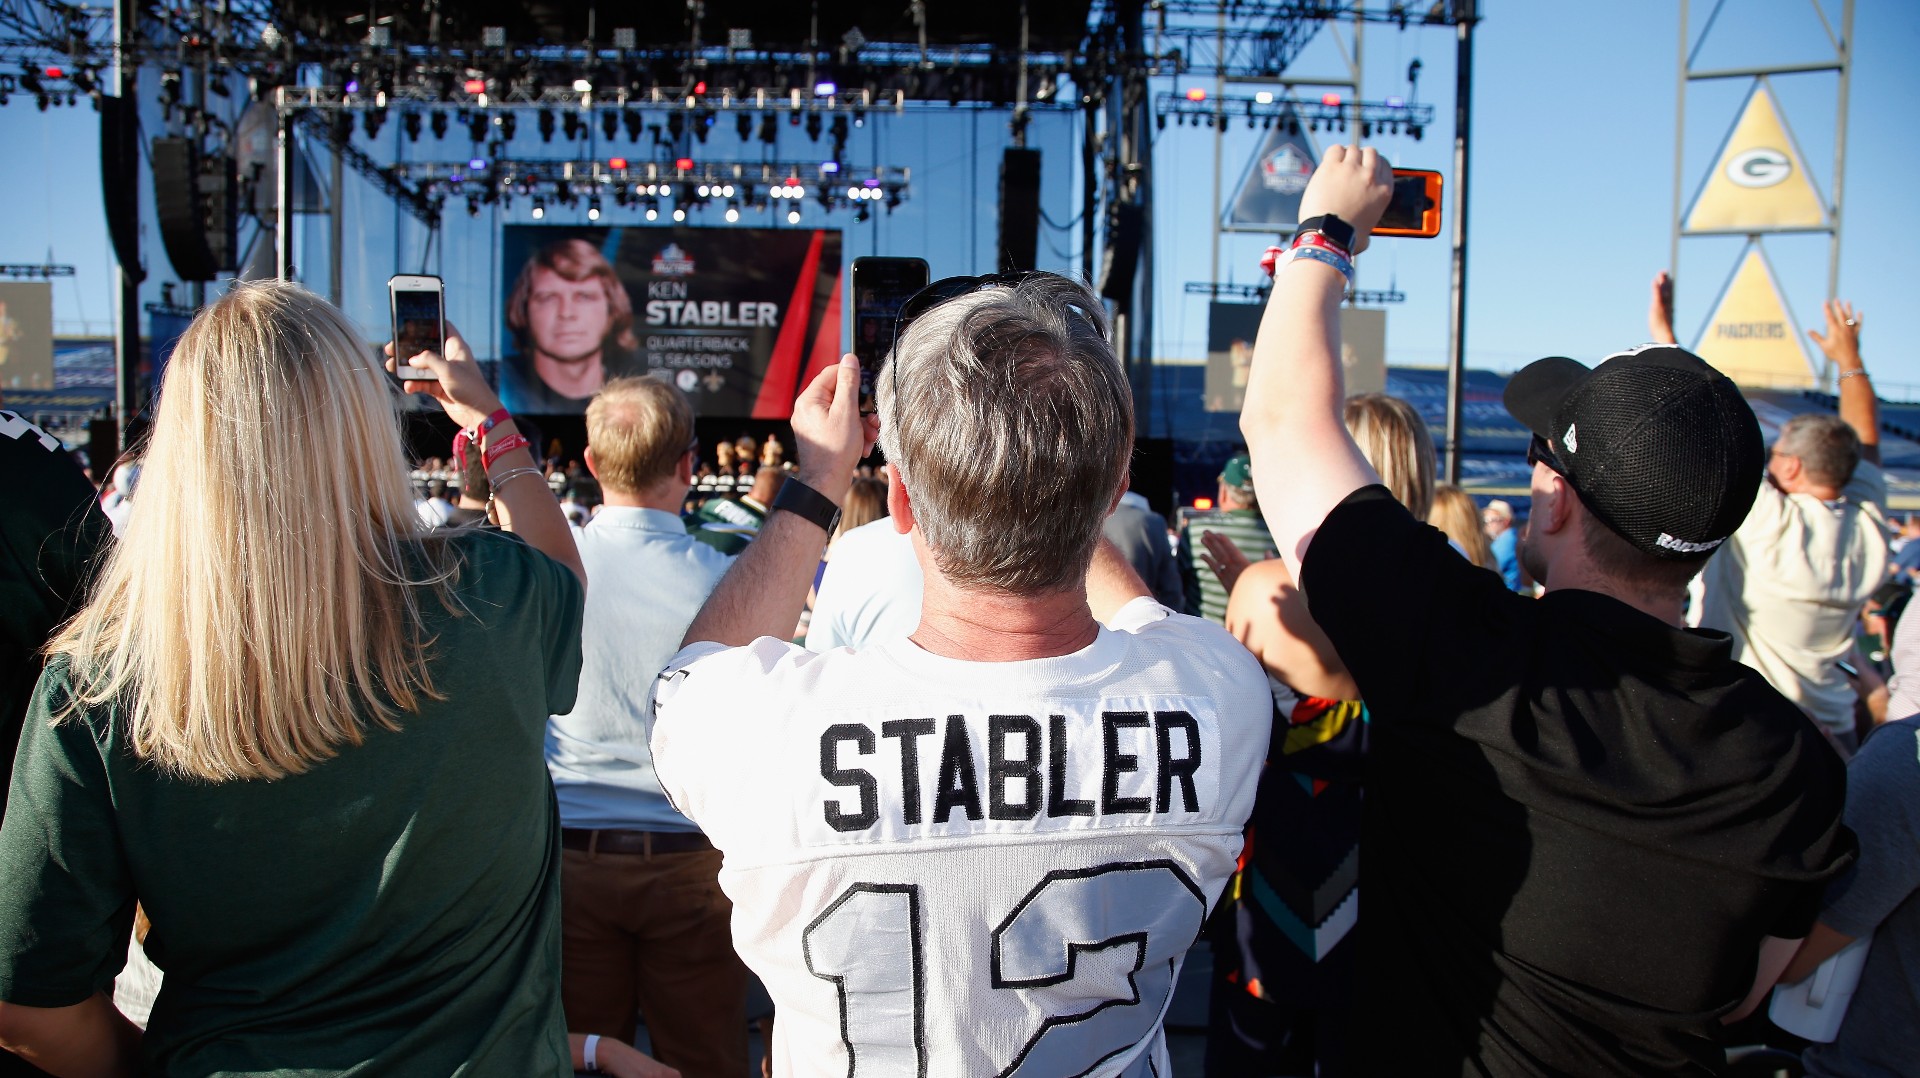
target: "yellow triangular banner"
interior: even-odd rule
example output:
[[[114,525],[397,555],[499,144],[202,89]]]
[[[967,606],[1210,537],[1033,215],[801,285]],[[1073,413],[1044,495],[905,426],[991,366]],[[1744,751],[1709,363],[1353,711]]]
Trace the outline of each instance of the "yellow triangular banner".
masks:
[[[1806,388],[1816,385],[1816,378],[1800,340],[1799,331],[1788,312],[1771,271],[1758,246],[1750,245],[1720,298],[1693,351],[1744,388]]]
[[[1830,222],[1826,207],[1815,187],[1766,83],[1757,80],[1744,108],[1685,219],[1686,232],[1753,232],[1826,228]]]

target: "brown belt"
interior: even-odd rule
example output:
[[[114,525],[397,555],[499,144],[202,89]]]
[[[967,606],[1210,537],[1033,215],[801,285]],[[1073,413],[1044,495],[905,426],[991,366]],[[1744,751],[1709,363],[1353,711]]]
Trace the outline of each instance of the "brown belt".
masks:
[[[563,848],[594,853],[655,855],[660,854],[708,851],[713,849],[709,840],[700,832],[662,832],[631,830],[591,830],[562,828],[561,843]]]

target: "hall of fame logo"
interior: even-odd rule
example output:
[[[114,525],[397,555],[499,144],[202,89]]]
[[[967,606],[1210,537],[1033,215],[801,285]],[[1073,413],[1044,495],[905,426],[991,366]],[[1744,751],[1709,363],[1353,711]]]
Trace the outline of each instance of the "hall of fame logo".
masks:
[[[1262,185],[1268,189],[1284,195],[1297,195],[1304,191],[1314,170],[1314,163],[1295,146],[1290,143],[1282,146],[1263,160],[1260,165]]]
[[[676,244],[670,244],[652,259],[652,271],[656,276],[677,277],[691,276],[695,271],[695,263],[691,256]]]

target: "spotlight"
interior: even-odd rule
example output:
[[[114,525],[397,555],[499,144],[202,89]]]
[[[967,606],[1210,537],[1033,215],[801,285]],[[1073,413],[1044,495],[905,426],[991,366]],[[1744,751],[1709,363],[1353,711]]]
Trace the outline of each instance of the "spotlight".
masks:
[[[740,212],[737,204],[729,203],[728,207],[725,213],[725,218],[730,224],[738,221],[740,217]]]
[[[810,113],[805,120],[805,130],[811,140],[817,142],[822,132],[822,122],[818,113]]]
[[[637,142],[644,128],[644,122],[641,113],[634,109],[624,109],[621,114],[623,124],[630,141]]]
[[[654,221],[658,219],[659,213],[657,202],[650,198],[644,202],[645,207],[644,216],[647,221]]]
[[[479,199],[475,196],[467,196],[467,211],[471,217],[478,217],[480,210],[480,206]]]
[[[699,185],[696,192],[699,197],[704,198],[709,197],[711,190],[709,185],[703,183]]]
[[[692,125],[693,132],[700,143],[705,143],[708,133],[715,121],[715,117],[711,110],[702,110],[694,114]]]
[[[385,120],[385,111],[380,109],[370,109],[362,114],[362,122],[364,131],[368,138],[376,138]]]
[[[422,119],[419,113],[410,111],[403,114],[402,119],[402,127],[407,137],[410,142],[417,142],[422,132]]]
[[[601,215],[601,200],[597,197],[589,198],[587,216],[590,221],[598,221]]]
[[[849,125],[848,118],[844,115],[836,115],[829,127],[829,133],[836,143],[844,143],[849,136]]]
[[[718,194],[722,197],[732,199],[736,194],[736,188],[730,184],[725,184],[716,189]]]
[[[667,126],[670,137],[677,143],[685,130],[685,117],[681,112],[675,111],[669,114]]]
[[[592,83],[588,79],[581,78],[573,81],[572,86],[574,92],[584,94],[590,94],[593,89]]]
[[[745,113],[741,113],[736,118],[736,129],[739,137],[742,142],[748,141],[752,134],[753,125],[751,116]]]
[[[556,127],[556,119],[552,111],[548,109],[542,109],[539,114],[538,121],[538,127],[543,142],[551,142],[554,136]]]
[[[542,220],[545,215],[545,199],[535,198],[531,214],[532,219],[537,220]]]
[[[672,215],[674,222],[684,222],[686,219],[686,212],[684,208],[676,207]]]
[[[777,141],[778,127],[778,116],[772,113],[767,113],[762,116],[759,133],[760,141],[771,146]]]
[[[500,117],[498,122],[503,141],[511,141],[514,137],[517,124],[516,116],[510,112]]]
[[[434,110],[430,117],[430,127],[435,138],[442,139],[446,136],[449,126],[449,118],[443,110]]]
[[[787,221],[791,224],[796,224],[800,222],[801,218],[801,212],[797,207],[789,210],[787,214]]]
[[[569,141],[577,140],[584,136],[586,128],[586,124],[576,112],[570,111],[565,114],[564,121],[564,126],[566,137]]]
[[[619,128],[620,119],[619,114],[611,110],[605,110],[601,117],[601,126],[605,138],[611,141],[615,138]]]
[[[469,115],[466,119],[470,141],[476,143],[481,143],[485,141],[487,136],[488,118],[484,113],[476,112]]]
[[[486,92],[487,85],[484,79],[476,78],[469,78],[464,81],[463,88],[468,94],[477,96]]]

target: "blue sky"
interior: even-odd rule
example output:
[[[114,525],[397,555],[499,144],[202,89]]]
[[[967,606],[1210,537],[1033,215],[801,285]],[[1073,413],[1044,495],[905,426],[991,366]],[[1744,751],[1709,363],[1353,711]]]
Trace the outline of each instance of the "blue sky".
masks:
[[[1673,195],[1677,6],[1672,0],[1620,0],[1604,5],[1486,0],[1476,43],[1467,355],[1472,366],[1507,370],[1546,353],[1594,359],[1644,338],[1647,280],[1667,262]],[[1865,356],[1885,396],[1920,396],[1920,305],[1908,297],[1920,227],[1920,123],[1911,111],[1920,100],[1920,5],[1908,0],[1857,0],[1839,293],[1866,312]],[[850,142],[851,162],[911,166],[915,182],[908,203],[863,225],[840,213],[848,257],[876,253],[926,256],[935,276],[986,270],[994,260],[998,161],[1007,138],[1004,114],[941,109],[894,118],[875,116]],[[40,112],[18,94],[0,113],[0,137],[14,163],[0,181],[11,224],[0,235],[0,261],[74,263],[80,275],[55,285],[56,317],[64,331],[107,330],[114,300],[98,183],[97,118],[87,107]],[[1171,124],[1157,136],[1158,356],[1195,359],[1205,353],[1205,298],[1183,295],[1185,282],[1209,280],[1214,133]],[[1422,60],[1418,99],[1441,106],[1425,137],[1375,140],[1396,164],[1450,171],[1454,41],[1450,30],[1371,27],[1365,32],[1366,98],[1406,93],[1406,64]],[[1409,299],[1388,309],[1388,362],[1417,366],[1443,363],[1447,345],[1448,248],[1444,239],[1383,241],[1360,260],[1362,288],[1398,287]],[[426,233],[365,184],[351,179],[344,197],[350,220],[345,307],[375,337],[385,320],[384,282],[391,272],[421,270]],[[1816,60],[1831,55],[1809,0],[1728,0],[1698,60],[1704,66]],[[456,204],[427,270],[448,278],[451,316],[484,341],[496,276],[493,225],[528,220],[526,201],[471,221]],[[1832,192],[1835,77],[1826,74],[1776,78],[1778,96],[1820,190]],[[1690,342],[1735,263],[1742,239],[1683,239],[1679,269],[1679,335]],[[1690,198],[1746,95],[1744,81],[1694,85],[1690,92],[1682,198]],[[1079,188],[1077,115],[1041,114],[1028,138],[1043,151],[1043,208],[1053,222],[1069,226]],[[1827,238],[1778,236],[1765,244],[1800,326],[1817,325],[1827,277]],[[408,145],[392,122],[377,141],[359,143],[377,156],[464,158],[470,145],[460,136]],[[1227,235],[1219,278],[1251,283],[1264,237]],[[1238,126],[1222,140],[1221,198],[1227,198],[1260,134]],[[1077,268],[1079,228],[1042,227],[1041,260],[1051,268]],[[149,301],[169,272],[153,221],[150,185],[142,178]],[[305,278],[325,290],[324,218],[303,225]],[[1292,70],[1293,75],[1340,73],[1325,29]],[[704,150],[710,159],[743,159],[759,151],[720,127]],[[782,159],[818,154],[798,129],[782,127]],[[566,153],[524,131],[512,146],[519,154]],[[1160,80],[1156,89],[1212,88],[1211,77]],[[1714,4],[1694,0],[1696,25]],[[1841,0],[1826,0],[1837,27]],[[773,223],[749,213],[743,225]]]

